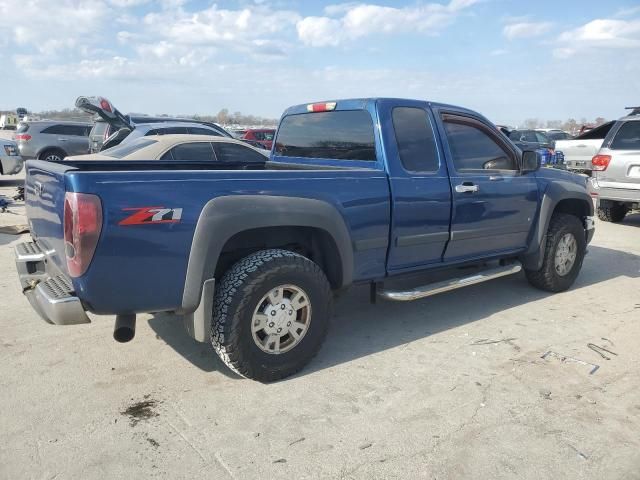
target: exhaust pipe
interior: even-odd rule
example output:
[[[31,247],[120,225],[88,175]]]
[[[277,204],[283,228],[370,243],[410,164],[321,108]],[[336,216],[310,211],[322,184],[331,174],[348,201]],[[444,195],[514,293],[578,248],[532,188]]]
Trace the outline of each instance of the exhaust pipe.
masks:
[[[124,315],[117,315],[116,318],[113,336],[116,341],[120,343],[125,343],[130,341],[135,337],[136,318],[136,314],[126,314]]]

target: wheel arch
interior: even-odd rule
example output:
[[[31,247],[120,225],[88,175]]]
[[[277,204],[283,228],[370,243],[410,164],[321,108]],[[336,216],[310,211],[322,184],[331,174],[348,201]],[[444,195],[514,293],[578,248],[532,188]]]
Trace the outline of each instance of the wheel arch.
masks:
[[[36,159],[43,160],[45,159],[41,158],[41,156],[47,152],[52,151],[59,152],[62,154],[62,158],[63,158],[67,156],[67,152],[62,148],[57,146],[47,146],[42,148],[38,151],[36,155]]]
[[[536,270],[542,267],[546,246],[545,239],[552,216],[556,213],[564,213],[573,215],[579,218],[584,226],[584,218],[594,215],[593,201],[585,189],[572,182],[550,183],[542,196],[535,226],[530,236],[529,247],[521,259],[523,264],[526,269]]]
[[[310,198],[258,195],[221,196],[208,202],[203,209],[197,222],[189,256],[182,303],[181,313],[192,313],[199,305],[204,282],[221,274],[238,259],[234,252],[243,257],[263,248],[280,248],[291,245],[302,249],[302,253],[310,256],[325,272],[333,288],[341,288],[351,284],[353,276],[353,252],[349,231],[343,218],[336,207],[327,202]]]

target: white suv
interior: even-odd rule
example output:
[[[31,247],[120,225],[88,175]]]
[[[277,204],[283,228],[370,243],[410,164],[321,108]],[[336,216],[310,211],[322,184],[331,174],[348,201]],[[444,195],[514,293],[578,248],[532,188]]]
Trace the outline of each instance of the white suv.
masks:
[[[597,214],[602,221],[621,222],[629,211],[640,208],[640,108],[636,108],[632,114],[617,121],[605,139],[600,149],[592,160],[592,170],[594,175],[591,179],[590,186],[590,192],[597,201]]]

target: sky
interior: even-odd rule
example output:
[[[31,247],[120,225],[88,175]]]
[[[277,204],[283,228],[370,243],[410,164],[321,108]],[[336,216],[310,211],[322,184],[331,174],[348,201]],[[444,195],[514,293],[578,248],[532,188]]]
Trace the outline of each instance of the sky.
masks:
[[[0,0],[0,110],[23,106],[33,111],[71,108],[78,95],[100,95],[109,98],[122,112],[185,114],[215,114],[222,108],[276,119],[290,105],[328,99],[386,96],[422,99],[460,105],[479,111],[497,123],[516,125],[529,118],[548,120],[615,118],[623,115],[625,106],[640,105],[640,3],[636,0],[549,0],[523,1],[489,0],[380,1],[339,3],[312,1],[266,0],[206,1],[200,0]]]

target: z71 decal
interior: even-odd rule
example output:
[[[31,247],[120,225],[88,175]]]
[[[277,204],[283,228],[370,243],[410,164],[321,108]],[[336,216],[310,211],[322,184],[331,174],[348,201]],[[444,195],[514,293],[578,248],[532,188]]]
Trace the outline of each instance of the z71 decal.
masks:
[[[141,225],[167,223],[176,223],[180,222],[182,213],[182,208],[147,207],[146,207],[140,207],[136,208],[125,208],[124,211],[136,211],[118,223],[120,225]]]

